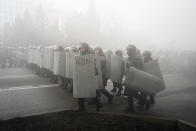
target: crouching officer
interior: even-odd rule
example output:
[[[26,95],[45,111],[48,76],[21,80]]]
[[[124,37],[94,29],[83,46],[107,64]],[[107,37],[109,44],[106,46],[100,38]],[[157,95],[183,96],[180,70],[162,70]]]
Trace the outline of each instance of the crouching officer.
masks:
[[[128,45],[127,48],[127,52],[128,58],[125,59],[125,68],[128,69],[132,66],[138,69],[142,70],[143,68],[143,63],[142,58],[138,55],[136,51],[136,47],[133,45]],[[143,96],[140,91],[135,89],[134,88],[126,87],[125,86],[124,96],[127,96],[128,102],[128,106],[124,109],[123,110],[123,111],[128,112],[133,112],[134,110],[134,97],[138,99],[143,103],[145,103],[145,97],[140,97]],[[140,92],[140,95],[139,93]]]
[[[145,50],[145,52],[144,50],[142,54],[143,58],[144,64],[149,62],[153,60],[151,56],[151,52],[147,50]],[[150,96],[150,104],[154,104],[155,102],[154,96],[156,95],[153,94],[148,95]]]

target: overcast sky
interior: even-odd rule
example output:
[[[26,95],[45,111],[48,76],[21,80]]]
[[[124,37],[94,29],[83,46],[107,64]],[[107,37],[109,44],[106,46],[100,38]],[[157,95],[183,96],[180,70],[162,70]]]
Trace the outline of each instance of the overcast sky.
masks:
[[[140,37],[148,43],[157,46],[159,46],[183,49],[183,48],[188,49],[196,49],[196,0],[94,0],[96,7],[102,22],[105,28],[109,27],[113,25],[119,25],[122,27],[127,29],[127,32],[129,32],[139,39]],[[75,10],[85,12],[88,7],[90,0],[54,0],[52,4],[54,8],[69,10]],[[137,42],[137,40],[133,40],[133,42]],[[143,40],[141,43],[145,43]]]
[[[196,50],[196,0],[93,0],[95,4],[102,26],[102,31],[108,31],[111,27],[119,30],[116,31],[122,32],[122,29],[124,33],[120,33],[123,35],[130,36],[130,39],[123,42],[127,42],[140,45],[144,47],[153,47],[171,49],[187,49]],[[88,8],[89,4],[91,0],[36,0],[32,0],[32,3],[39,1],[44,5],[50,8],[58,10],[72,11],[76,11],[85,13]],[[46,4],[46,1],[50,1],[50,4]],[[124,45],[129,44],[127,43],[123,43]]]

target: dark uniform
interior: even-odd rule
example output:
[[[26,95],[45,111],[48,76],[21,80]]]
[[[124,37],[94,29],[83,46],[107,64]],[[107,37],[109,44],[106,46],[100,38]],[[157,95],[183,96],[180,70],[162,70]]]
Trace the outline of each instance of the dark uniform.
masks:
[[[103,85],[104,88],[103,89],[99,89],[97,93],[98,93],[98,96],[100,96],[100,93],[104,95],[108,98],[108,103],[111,103],[113,99],[113,95],[110,94],[105,88],[105,87],[107,84],[107,79],[108,81],[107,76],[107,71],[106,62],[106,58],[101,48],[100,47],[96,47],[94,50],[94,54],[97,55],[99,55],[101,58],[101,69],[102,73]]]
[[[147,51],[144,51],[142,55],[143,55],[143,57],[144,63],[148,63],[148,62],[153,60],[151,56],[151,52],[146,50]],[[149,97],[150,95],[150,104],[154,104],[155,103],[154,94],[150,94]]]
[[[128,69],[129,69],[130,66],[132,66],[138,69],[142,70],[143,68],[143,62],[141,56],[140,58],[140,54],[139,56],[136,51],[136,47],[134,45],[130,45],[127,47],[127,51],[128,57],[125,61],[125,68]],[[134,111],[134,97],[138,99],[144,103],[145,103],[145,100],[142,96],[144,95],[141,95],[142,93],[141,91],[133,89],[134,88],[129,88],[125,87],[125,90],[124,95],[128,97],[128,106],[123,110],[126,111]],[[140,91],[140,94],[139,93]]]
[[[110,76],[111,62],[111,55],[114,53],[110,50],[105,53],[106,61],[107,75],[107,79],[108,81]]]

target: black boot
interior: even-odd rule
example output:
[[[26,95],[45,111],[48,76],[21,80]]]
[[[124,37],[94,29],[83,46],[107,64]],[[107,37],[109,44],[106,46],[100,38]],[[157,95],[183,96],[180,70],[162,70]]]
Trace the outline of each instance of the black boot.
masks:
[[[154,95],[150,95],[150,104],[154,104],[155,102]]]
[[[145,105],[145,110],[148,111],[150,107],[150,103],[148,102],[146,102]]]
[[[59,76],[55,75],[53,77],[53,84],[58,84],[58,77]]]
[[[116,93],[117,90],[116,87],[113,87],[112,91],[111,89],[111,92]]]
[[[128,106],[124,109],[122,110],[125,112],[134,112],[134,98],[132,96],[128,96]]]
[[[79,98],[78,101],[79,108],[76,110],[78,112],[85,111],[84,99],[83,98]]]
[[[105,95],[108,99],[108,103],[112,103],[113,98],[113,94],[112,96],[106,89],[101,89],[100,92]]]
[[[121,96],[122,89],[119,88],[117,94],[117,96]]]
[[[63,84],[64,89],[68,89],[69,81],[70,80],[66,78],[62,79],[64,80],[64,86]]]
[[[58,86],[63,87],[65,83],[64,84],[64,79],[61,75],[60,77],[59,75],[60,85]]]
[[[150,105],[150,101],[147,96],[146,94],[142,93],[140,97],[140,100],[142,104],[140,104],[144,107],[145,107],[146,112],[148,109],[149,111]]]
[[[108,103],[111,104],[113,100],[114,96],[113,95],[109,95],[111,96],[108,98]]]
[[[44,69],[42,67],[40,74],[41,77],[44,77]]]
[[[100,99],[98,98],[95,99],[96,103],[96,111],[100,111],[100,107],[101,108],[104,106],[100,103]]]
[[[97,100],[96,99],[98,98],[94,98],[90,99],[90,101],[88,103],[88,105],[93,105],[97,104]]]
[[[119,84],[118,89],[117,96],[121,96],[121,93],[123,89],[121,84]]]

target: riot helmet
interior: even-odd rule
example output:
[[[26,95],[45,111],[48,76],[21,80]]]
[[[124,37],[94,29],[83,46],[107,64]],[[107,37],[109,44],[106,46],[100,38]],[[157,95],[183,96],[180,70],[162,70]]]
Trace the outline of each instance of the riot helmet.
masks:
[[[144,50],[142,54],[144,61],[145,62],[146,62],[150,60],[151,58],[151,52],[147,50],[145,50],[145,52]]]
[[[129,57],[135,55],[136,55],[136,46],[131,44],[129,45],[128,45],[126,49],[127,49],[127,54]]]
[[[76,47],[72,47],[71,49],[71,53],[78,54],[79,51],[78,50]]]
[[[89,50],[89,46],[88,43],[80,43],[79,48],[79,50],[80,54],[84,55],[88,54]]]
[[[63,52],[64,50],[63,46],[57,46],[56,51],[59,51]]]
[[[97,55],[103,55],[104,54],[102,48],[100,47],[95,47],[94,50],[94,54]]]
[[[123,53],[122,50],[117,50],[116,49],[115,54],[121,57],[123,57]]]

